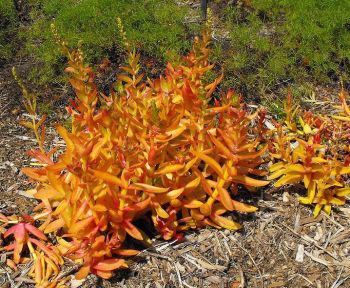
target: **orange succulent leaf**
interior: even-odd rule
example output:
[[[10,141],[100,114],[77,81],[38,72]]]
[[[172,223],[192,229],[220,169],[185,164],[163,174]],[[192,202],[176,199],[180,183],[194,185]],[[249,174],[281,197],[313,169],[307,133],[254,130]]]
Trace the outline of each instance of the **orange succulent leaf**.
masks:
[[[44,232],[46,233],[50,233],[58,231],[60,228],[64,227],[65,223],[63,219],[61,218],[58,219],[54,221],[53,221],[46,226]]]
[[[219,197],[220,201],[223,205],[228,211],[232,211],[234,210],[234,206],[230,195],[229,194],[229,193],[226,189],[222,187],[218,187],[219,195]]]
[[[84,235],[89,234],[89,233],[94,226],[95,222],[94,224],[95,220],[94,217],[90,216],[71,225],[68,231],[69,233],[74,234],[80,234]]]
[[[251,205],[246,204],[233,200],[232,199],[232,204],[235,211],[243,212],[247,213],[251,213],[257,211],[258,209],[258,208]]]
[[[243,175],[240,175],[236,176],[232,176],[231,178],[233,182],[239,183],[249,187],[260,187],[265,186],[269,184],[269,181],[259,180]]]
[[[211,217],[211,220],[219,226],[226,229],[233,230],[237,230],[241,228],[241,225],[224,217],[220,216],[219,216],[214,213]]]
[[[218,175],[222,177],[223,176],[223,172],[222,168],[218,162],[216,160],[209,156],[203,153],[199,152],[200,153],[196,153],[196,156],[200,159],[202,160],[210,166]]]
[[[127,267],[126,263],[124,259],[107,259],[105,260],[100,261],[95,265],[93,266],[93,270],[94,269],[102,271],[111,271],[117,269],[121,267]]]
[[[316,204],[314,212],[315,218],[323,208],[326,213],[330,213],[332,205],[345,205],[345,199],[341,191],[347,194],[348,190],[346,183],[346,177],[350,173],[348,157],[349,150],[344,148],[347,140],[350,134],[344,137],[341,135],[347,135],[343,132],[349,129],[347,122],[348,112],[348,107],[345,100],[346,94],[342,88],[340,95],[341,106],[339,107],[341,111],[339,115],[329,117],[325,115],[320,115],[316,116],[310,111],[304,111],[292,104],[292,99],[290,95],[285,106],[286,118],[284,122],[284,126],[280,125],[276,130],[270,145],[270,155],[276,161],[270,168],[271,174],[268,179],[277,179],[275,186],[302,182],[305,187],[307,196],[299,197],[299,201],[304,204]]]
[[[109,183],[117,185],[121,187],[123,187],[123,183],[121,179],[116,176],[113,175],[107,172],[94,170],[91,170],[94,176]]]
[[[36,283],[36,287],[56,287],[57,281],[56,279],[60,271],[60,266],[55,263],[49,258],[45,256],[42,252],[35,251],[34,264],[32,270],[28,273],[34,277]],[[64,279],[63,279],[59,282],[64,283]]]
[[[15,225],[8,229],[4,234],[4,238],[11,236],[9,235],[13,235],[14,239],[14,243],[6,247],[6,250],[10,251],[11,250],[15,251],[14,252],[14,261],[17,265],[18,264],[20,260],[20,255],[24,246],[25,245],[32,239],[36,241],[38,241],[38,240],[31,238],[29,238],[29,234],[31,234],[42,240],[47,240],[47,239],[43,232],[38,229],[34,226],[28,223],[23,223],[23,222]]]
[[[143,183],[133,183],[131,187],[135,189],[142,190],[146,191],[150,193],[164,193],[168,192],[169,188],[159,187]]]
[[[47,180],[46,171],[42,169],[32,168],[26,167],[21,169],[22,173],[23,173],[32,179],[37,181],[40,182],[44,182]]]
[[[75,279],[79,280],[84,279],[88,276],[90,272],[91,272],[90,267],[89,265],[83,265],[75,275]]]
[[[118,255],[123,256],[134,256],[140,253],[140,251],[131,249],[119,249],[115,251],[113,251],[113,252]]]
[[[131,222],[127,221],[126,220],[124,228],[127,233],[134,238],[138,240],[143,240],[143,238],[142,234]]]
[[[157,175],[165,174],[169,173],[173,173],[178,171],[182,169],[183,167],[184,169],[184,165],[180,164],[175,164],[171,165],[168,165],[161,168],[154,173]]]

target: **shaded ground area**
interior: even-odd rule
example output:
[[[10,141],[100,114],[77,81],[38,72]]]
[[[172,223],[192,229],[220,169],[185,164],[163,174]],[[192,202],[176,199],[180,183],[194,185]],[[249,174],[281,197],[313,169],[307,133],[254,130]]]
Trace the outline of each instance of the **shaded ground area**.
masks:
[[[11,67],[4,67],[0,69],[0,184],[0,209],[1,213],[8,214],[18,213],[19,210],[23,213],[28,213],[31,208],[32,203],[26,199],[18,196],[20,192],[29,187],[26,177],[20,172],[20,168],[29,164],[30,160],[25,154],[25,151],[29,149],[32,144],[32,136],[28,130],[18,125],[19,116],[25,112],[21,110],[20,101],[20,91],[17,87],[10,72]]]
[[[223,230],[207,229],[186,233],[186,241],[182,243],[167,242],[155,239],[153,250],[144,250],[131,262],[129,270],[117,272],[113,278],[107,281],[91,276],[83,283],[74,281],[69,284],[77,288],[79,283],[86,287],[233,287],[323,287],[350,287],[350,208],[349,204],[339,209],[334,209],[329,217],[323,213],[315,220],[312,215],[312,207],[299,205],[296,199],[298,194],[303,193],[301,188],[294,186],[284,190],[269,188],[262,195],[256,195],[250,202],[259,207],[259,211],[253,215],[231,215],[244,225],[244,229],[234,232]],[[34,200],[26,198],[21,193],[31,185],[19,170],[30,163],[30,159],[25,153],[33,144],[33,137],[30,132],[18,125],[18,120],[25,116],[20,104],[20,92],[10,73],[10,67],[3,67],[0,73],[0,212],[6,215],[17,213],[24,214],[30,212],[35,204]],[[22,266],[16,273],[5,265],[7,255],[3,253],[0,258],[0,287],[33,287],[26,275],[28,270]],[[53,130],[48,128],[48,143],[59,145],[59,140]],[[77,268],[71,263],[67,262],[62,272],[66,275],[73,275]],[[47,127],[53,127],[54,119],[49,119]]]

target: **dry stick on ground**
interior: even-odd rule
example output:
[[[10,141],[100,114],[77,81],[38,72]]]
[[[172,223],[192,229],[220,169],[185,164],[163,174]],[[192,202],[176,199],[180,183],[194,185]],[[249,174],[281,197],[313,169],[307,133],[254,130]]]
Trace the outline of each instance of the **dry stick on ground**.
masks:
[[[314,283],[309,279],[305,276],[299,273],[298,273],[294,275],[299,276],[307,282],[312,285],[314,285]]]
[[[202,269],[202,268],[198,263],[197,264],[195,260],[196,260],[195,258],[187,254],[185,255],[181,255],[181,257],[185,259],[187,261],[192,264],[198,269]]]
[[[144,253],[145,254],[152,257],[163,259],[168,261],[171,262],[174,260],[170,258],[170,257],[162,255],[162,254],[153,253],[148,251],[140,251],[142,252],[137,255],[140,256],[140,254]]]
[[[183,280],[183,285],[189,288],[197,288],[188,284],[184,281]]]
[[[180,273],[179,269],[177,265],[177,262],[175,262],[174,265],[176,272],[179,284],[179,287],[182,288],[183,288],[183,284]]]
[[[241,282],[239,287],[242,288],[246,287],[245,286],[245,280],[243,271],[241,266],[237,263],[236,265],[239,271],[240,281]],[[228,252],[230,257],[232,256],[232,252],[227,242],[228,237],[221,231],[218,232],[223,236],[223,240],[226,248]]]
[[[299,237],[310,244],[314,245],[316,247],[321,250],[325,253],[332,257],[333,259],[338,260],[338,257],[335,256],[330,252],[326,250],[322,247],[317,244],[313,241],[310,240],[312,240],[311,238],[309,239],[295,231],[293,229],[286,225],[282,223],[281,224],[282,226],[286,228],[295,235]],[[278,226],[274,225],[275,227],[279,228]]]
[[[332,285],[335,285],[330,288],[337,288],[341,286],[339,285],[341,285],[350,278],[350,274],[349,276],[347,276],[338,282],[336,283],[335,281],[335,284]]]
[[[329,266],[332,264],[327,261],[318,257],[314,256],[313,254],[306,251],[303,252],[303,253],[314,261],[323,265],[324,265],[329,268]]]
[[[344,267],[342,267],[340,272],[337,278],[332,285],[331,288],[333,288],[337,287],[337,284],[340,278],[342,273],[343,273]]]
[[[327,214],[323,211],[322,212],[322,216],[326,217],[329,221],[341,228],[343,230],[345,230],[345,227],[333,219]]]
[[[240,264],[237,263],[238,271],[239,269],[240,280],[241,284],[240,282],[240,288],[244,288],[245,286],[245,280],[243,270]]]
[[[228,244],[227,239],[228,239],[225,234],[221,231],[218,232],[224,237],[222,239],[224,243],[224,245],[230,257],[228,257],[225,253],[225,257],[226,256],[228,261],[229,261],[231,256],[232,256],[232,252]],[[219,242],[217,235],[216,237]]]
[[[248,255],[251,260],[253,264],[257,270],[259,274],[261,281],[261,287],[265,288],[264,287],[264,280],[262,276],[262,274],[258,266],[255,261],[251,255],[245,248],[240,245],[238,241],[234,236],[230,236],[229,239],[230,239],[234,242],[235,242],[238,247]]]
[[[74,265],[66,268],[68,269],[65,269],[65,272],[64,270],[59,273],[59,275],[58,275],[56,280],[60,280],[72,274],[73,274],[78,271],[81,266],[82,265],[78,265],[74,263],[71,263]],[[66,260],[70,262],[71,262],[71,260],[67,258],[64,259]]]

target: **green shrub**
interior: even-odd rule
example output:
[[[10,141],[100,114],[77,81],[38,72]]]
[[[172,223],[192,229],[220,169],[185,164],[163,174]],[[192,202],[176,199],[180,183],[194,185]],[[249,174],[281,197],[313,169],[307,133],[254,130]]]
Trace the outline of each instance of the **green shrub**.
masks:
[[[13,1],[11,0],[1,0],[0,3],[0,64],[4,62],[8,59],[13,55],[14,48],[10,39],[15,32],[17,19],[17,16]]]
[[[225,27],[229,32],[230,38],[228,48],[217,54],[217,59],[225,65],[226,69],[233,77],[226,86],[246,87],[247,91],[262,93],[275,90],[282,85],[307,81],[327,83],[331,80],[337,80],[341,77],[345,80],[349,80],[350,54],[350,2],[345,0],[252,0],[250,1],[240,1],[231,5],[227,5],[224,10],[214,9],[214,14],[224,21]]]
[[[116,17],[123,19],[123,23],[127,32],[127,37],[145,54],[150,57],[156,57],[164,60],[167,50],[172,49],[176,52],[190,48],[190,43],[187,39],[185,25],[183,24],[186,10],[183,6],[177,6],[172,0],[148,0],[144,1],[128,0],[83,0],[79,1],[67,0],[36,0],[31,13],[32,25],[23,34],[26,44],[26,51],[36,56],[44,65],[40,65],[38,70],[32,75],[39,73],[40,82],[49,82],[58,76],[57,71],[60,71],[63,61],[52,36],[49,25],[54,22],[62,38],[68,41],[70,47],[76,47],[79,41],[82,41],[83,49],[88,61],[93,62],[103,57],[118,54],[118,48],[120,40],[116,23]]]

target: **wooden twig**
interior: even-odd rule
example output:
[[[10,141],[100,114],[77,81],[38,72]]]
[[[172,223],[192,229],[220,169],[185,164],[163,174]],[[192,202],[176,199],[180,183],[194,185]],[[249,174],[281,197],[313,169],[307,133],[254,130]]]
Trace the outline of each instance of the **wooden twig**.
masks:
[[[294,234],[294,235],[299,237],[310,244],[314,245],[316,247],[321,250],[325,253],[332,257],[333,259],[338,260],[338,258],[332,254],[332,253],[326,250],[313,241],[312,240],[311,238],[309,239],[298,233],[288,226],[282,223],[280,224],[287,229]]]
[[[147,251],[143,251],[139,254],[137,255],[141,256],[139,255],[143,253],[152,257],[163,259],[168,261],[171,262],[173,261],[170,257],[155,253],[154,253]]]
[[[261,280],[261,287],[264,287],[264,281],[261,271],[256,263],[254,259],[249,252],[250,251],[247,251],[244,247],[243,248],[240,244],[233,236],[229,237],[229,238],[235,242],[238,247],[248,255],[251,260],[253,264],[257,270]]]
[[[177,263],[174,263],[174,265],[176,272],[179,284],[179,287],[182,288],[183,288],[183,283],[181,277],[180,272],[178,268]]]

